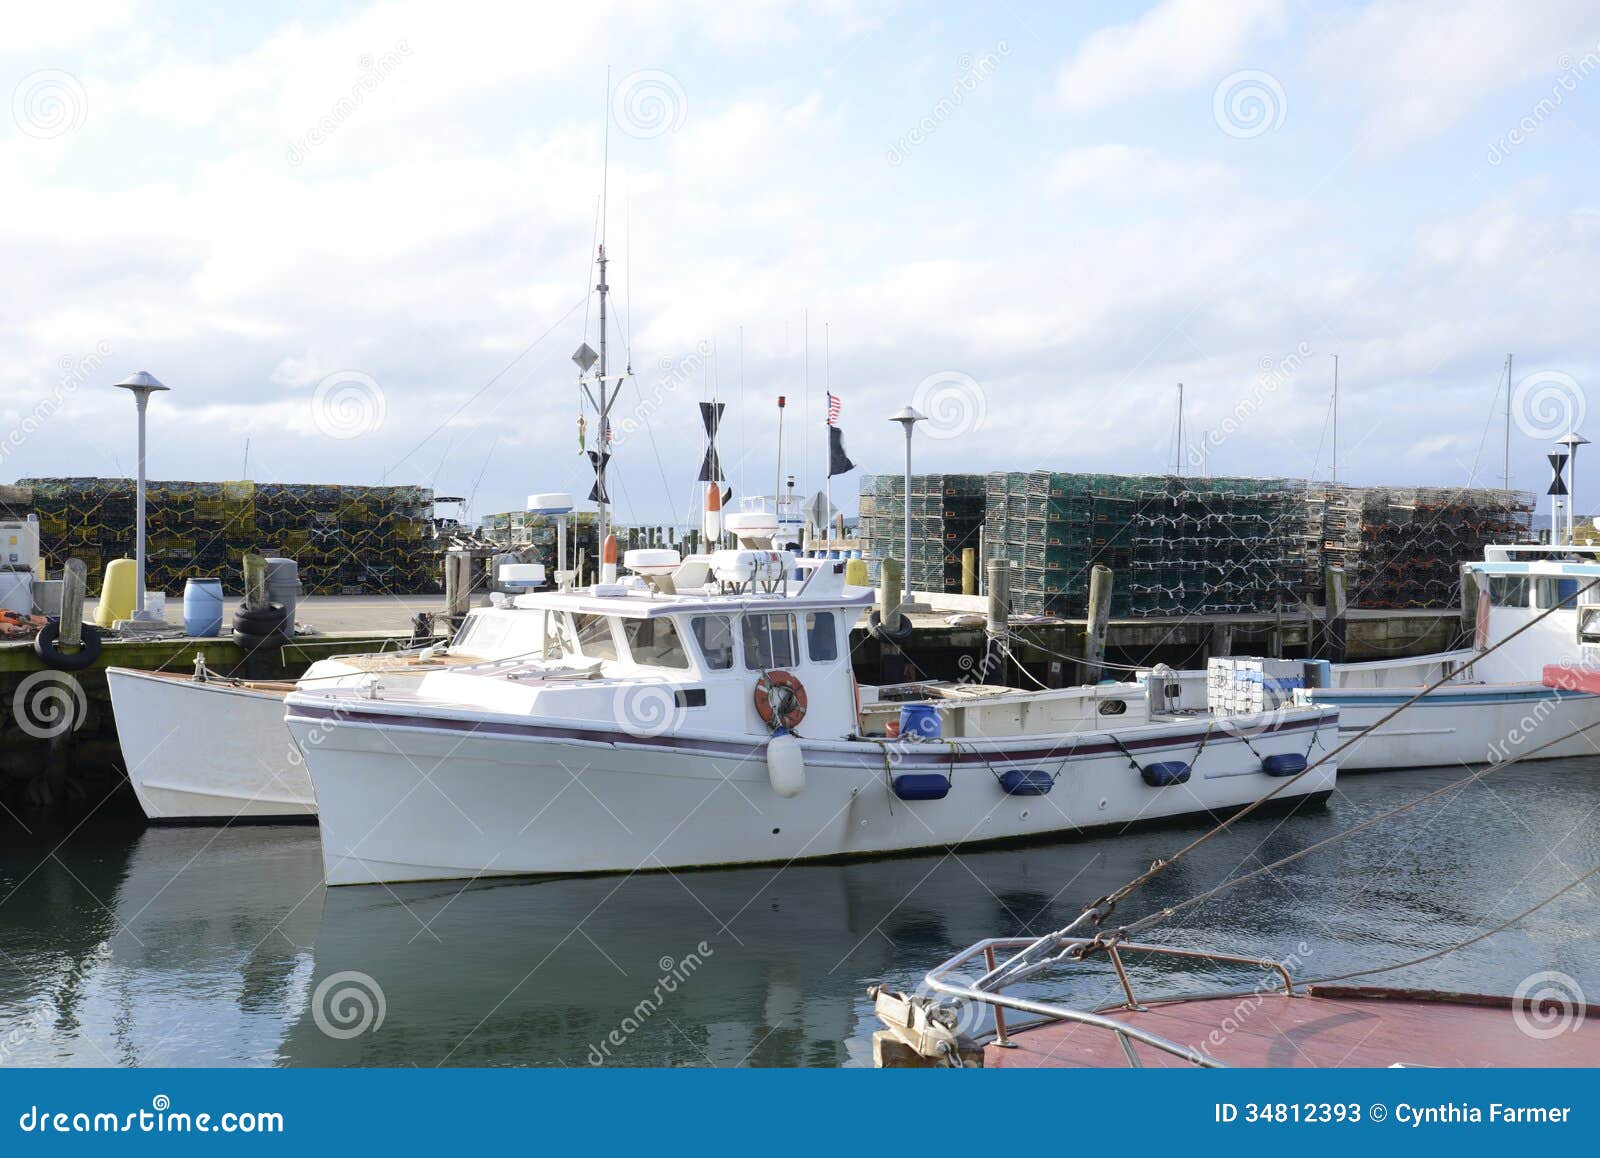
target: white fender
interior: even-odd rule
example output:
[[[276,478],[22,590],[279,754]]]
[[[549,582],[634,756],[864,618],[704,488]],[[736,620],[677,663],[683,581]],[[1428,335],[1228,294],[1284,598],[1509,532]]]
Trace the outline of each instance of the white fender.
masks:
[[[786,732],[779,732],[769,741],[766,751],[770,785],[776,794],[784,798],[794,798],[804,790],[806,777],[802,746],[797,738]]]

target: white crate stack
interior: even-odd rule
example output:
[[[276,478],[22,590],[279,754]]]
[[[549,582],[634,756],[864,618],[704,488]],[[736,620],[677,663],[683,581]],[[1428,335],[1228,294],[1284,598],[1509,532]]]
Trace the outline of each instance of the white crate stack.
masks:
[[[1238,715],[1271,712],[1293,702],[1295,690],[1306,686],[1304,661],[1246,657],[1212,657],[1208,663],[1207,696],[1209,710],[1216,715]]]

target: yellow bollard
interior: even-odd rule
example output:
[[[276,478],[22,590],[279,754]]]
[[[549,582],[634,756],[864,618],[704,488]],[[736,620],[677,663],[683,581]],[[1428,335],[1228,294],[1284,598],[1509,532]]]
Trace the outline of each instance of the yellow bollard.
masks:
[[[872,587],[868,574],[867,564],[864,559],[850,559],[846,561],[844,579],[845,585],[855,587]]]
[[[135,611],[137,578],[136,562],[131,559],[116,559],[107,564],[104,571],[101,593],[97,604],[94,621],[98,627],[111,628],[117,621],[130,619]]]

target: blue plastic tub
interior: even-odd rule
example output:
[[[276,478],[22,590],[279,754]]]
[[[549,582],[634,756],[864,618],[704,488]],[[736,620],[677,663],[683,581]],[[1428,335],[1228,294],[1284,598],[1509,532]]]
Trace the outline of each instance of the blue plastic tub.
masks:
[[[936,740],[942,737],[942,724],[937,708],[927,704],[906,704],[901,706],[900,717],[900,738],[907,740]]]
[[[191,637],[215,637],[221,634],[223,615],[223,593],[221,580],[214,578],[191,578],[186,581],[183,600],[183,618],[185,634]]]

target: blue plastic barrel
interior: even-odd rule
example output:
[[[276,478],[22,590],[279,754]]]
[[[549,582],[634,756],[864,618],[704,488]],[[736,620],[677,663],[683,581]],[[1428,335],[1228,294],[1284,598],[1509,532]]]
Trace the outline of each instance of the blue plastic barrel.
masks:
[[[223,615],[223,592],[220,578],[191,578],[186,581],[183,602],[184,627],[186,635],[193,637],[215,637],[221,634]]]
[[[942,737],[942,724],[937,708],[927,704],[905,704],[901,706],[900,719],[900,738],[910,740],[936,740]]]

